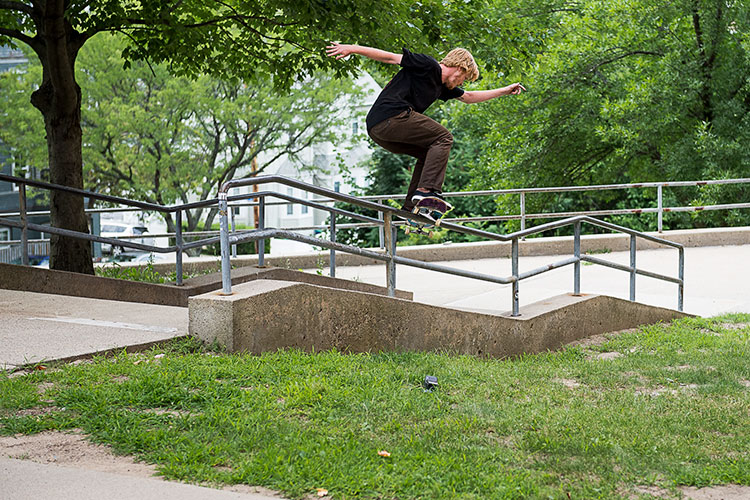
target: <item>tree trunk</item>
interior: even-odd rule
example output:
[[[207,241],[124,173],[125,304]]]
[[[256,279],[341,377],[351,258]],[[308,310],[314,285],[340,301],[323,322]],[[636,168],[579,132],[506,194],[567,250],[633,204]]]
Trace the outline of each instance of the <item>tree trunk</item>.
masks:
[[[31,102],[43,114],[47,136],[50,182],[64,186],[83,189],[82,165],[81,90],[75,80],[75,58],[82,43],[80,36],[64,18],[64,2],[49,0],[45,6],[44,26],[40,31],[42,44],[35,48],[44,68],[42,86],[31,95]],[[90,274],[94,274],[90,241],[51,234],[50,269]],[[51,226],[84,233],[89,232],[84,209],[84,200],[82,196],[52,190],[50,197]]]

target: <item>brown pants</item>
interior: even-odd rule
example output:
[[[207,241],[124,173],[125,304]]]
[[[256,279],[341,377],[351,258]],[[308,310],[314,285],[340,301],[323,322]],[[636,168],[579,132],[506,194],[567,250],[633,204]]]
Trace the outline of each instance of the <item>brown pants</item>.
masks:
[[[374,126],[368,133],[374,142],[390,152],[409,155],[417,159],[412,175],[412,179],[407,192],[407,197],[404,207],[408,209],[412,207],[411,197],[417,188],[422,188],[441,191],[446,171],[449,156],[453,141],[453,137],[447,129],[435,121],[428,117],[412,110],[407,110]]]

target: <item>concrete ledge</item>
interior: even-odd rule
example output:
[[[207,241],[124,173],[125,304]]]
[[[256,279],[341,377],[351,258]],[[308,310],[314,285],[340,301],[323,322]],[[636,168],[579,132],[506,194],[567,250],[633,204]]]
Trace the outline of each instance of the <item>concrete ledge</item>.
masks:
[[[221,275],[216,273],[185,280],[183,286],[167,284],[156,284],[101,277],[75,273],[0,263],[0,288],[4,289],[132,302],[187,307],[189,297],[222,288]],[[361,291],[376,294],[387,295],[387,289],[379,286],[286,269],[272,268],[245,267],[232,270],[232,286],[254,280],[277,279],[314,284],[334,288]],[[397,290],[395,296],[407,300],[412,300],[413,292]]]
[[[569,342],[594,335],[688,316],[679,312],[597,295],[581,296],[563,295],[522,308],[520,318],[455,310],[364,293],[343,291],[312,285],[270,280],[263,280],[237,286],[232,296],[211,293],[189,298],[189,333],[209,343],[218,342],[232,352],[258,353],[296,347],[306,351],[335,349],[354,352],[400,351],[445,351],[489,357],[506,357],[555,349]]]
[[[495,258],[511,258],[511,242],[472,242],[398,247],[397,255],[427,262]],[[688,247],[739,245],[750,244],[750,227],[724,228],[666,231],[662,233],[651,232],[647,234],[678,243]],[[524,256],[557,255],[573,255],[573,236],[564,237],[532,238],[519,242],[519,255]],[[587,235],[583,234],[581,243],[583,252],[629,251],[630,235],[615,234]],[[265,261],[266,265],[289,269],[316,269],[322,261],[327,265],[329,253],[281,256],[267,256]],[[384,265],[383,262],[365,257],[337,252],[336,261],[338,266]],[[218,257],[214,260],[184,263],[185,272],[199,272],[209,269],[220,269]],[[232,259],[232,264],[237,267],[257,265],[257,255],[246,255]],[[660,244],[637,238],[637,249],[671,248]],[[154,264],[154,268],[163,273],[173,272],[175,268],[174,264]]]

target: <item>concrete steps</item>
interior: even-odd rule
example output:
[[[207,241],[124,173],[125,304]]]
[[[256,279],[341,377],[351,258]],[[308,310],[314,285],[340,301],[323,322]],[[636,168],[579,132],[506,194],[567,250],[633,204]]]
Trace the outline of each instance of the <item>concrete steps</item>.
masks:
[[[216,291],[189,298],[189,333],[209,343],[217,342],[232,352],[259,353],[291,348],[312,351],[335,349],[348,352],[407,351],[441,351],[497,358],[554,350],[567,343],[590,336],[689,316],[680,312],[600,295],[561,295],[523,307],[519,318],[506,314],[491,314],[452,309],[367,293],[278,280],[258,280],[233,287],[233,294],[225,297]]]

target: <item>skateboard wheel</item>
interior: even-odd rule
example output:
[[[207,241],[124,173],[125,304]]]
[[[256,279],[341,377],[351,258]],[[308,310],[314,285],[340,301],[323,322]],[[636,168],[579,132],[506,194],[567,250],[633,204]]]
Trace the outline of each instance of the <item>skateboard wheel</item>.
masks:
[[[435,226],[438,227],[441,225],[442,219],[437,219],[435,222]]]
[[[415,214],[419,214],[420,212],[420,208],[416,206],[415,206],[412,211]]]
[[[409,235],[411,231],[411,228],[410,227],[406,227],[404,228],[405,234]]]
[[[430,238],[432,238],[434,233],[432,233],[434,232],[430,230],[429,232],[428,230],[427,236]]]

